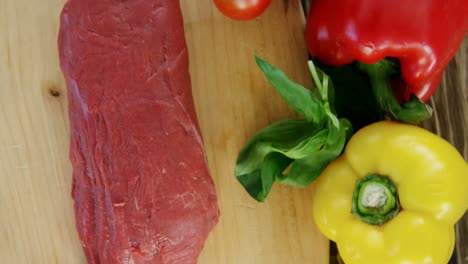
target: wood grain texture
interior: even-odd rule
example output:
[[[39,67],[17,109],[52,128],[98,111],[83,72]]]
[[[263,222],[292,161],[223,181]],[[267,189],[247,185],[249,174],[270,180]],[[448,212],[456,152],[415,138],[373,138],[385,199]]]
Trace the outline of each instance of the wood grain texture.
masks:
[[[283,1],[274,1],[265,14],[256,20],[247,22],[238,22],[225,18],[211,4],[212,0],[199,0],[197,5],[188,5],[194,0],[182,0],[190,58],[194,96],[197,110],[200,114],[200,124],[207,148],[208,158],[218,191],[221,211],[221,221],[208,241],[207,246],[200,259],[200,263],[217,263],[234,264],[241,263],[264,264],[328,263],[328,243],[317,231],[313,223],[310,206],[313,187],[302,190],[277,185],[273,188],[272,193],[264,204],[257,203],[244,191],[233,175],[235,163],[239,150],[256,131],[273,122],[294,114],[268,83],[254,61],[254,52],[286,71],[293,79],[310,87],[311,83],[307,73],[306,60],[307,54],[303,37],[303,29],[304,21],[299,1],[289,1],[289,7]]]
[[[302,33],[304,20],[298,1],[274,1],[265,14],[254,21],[239,23],[225,18],[215,9],[210,0],[182,0],[189,51],[194,97],[211,170],[218,190],[221,210],[220,222],[210,237],[200,258],[202,264],[267,264],[328,263],[328,241],[317,231],[312,220],[310,204],[313,187],[299,190],[284,186],[275,186],[267,202],[263,204],[255,203],[236,181],[233,173],[236,156],[241,147],[254,132],[268,124],[294,114],[272,89],[256,66],[253,57],[254,51],[285,70],[294,80],[310,87],[305,59],[307,55]],[[59,15],[65,0],[30,1],[26,0],[0,0],[0,246],[0,262],[17,264],[46,263],[86,263],[75,229],[71,192],[71,167],[68,159],[69,133],[66,87],[59,67],[56,41],[59,24]]]
[[[0,233],[0,263],[84,263],[83,254],[74,228],[73,206],[70,194],[71,186],[71,168],[68,158],[69,138],[66,93],[62,75],[59,67],[56,44],[59,16],[63,1],[53,0],[36,2],[26,1],[2,0],[0,4]]]

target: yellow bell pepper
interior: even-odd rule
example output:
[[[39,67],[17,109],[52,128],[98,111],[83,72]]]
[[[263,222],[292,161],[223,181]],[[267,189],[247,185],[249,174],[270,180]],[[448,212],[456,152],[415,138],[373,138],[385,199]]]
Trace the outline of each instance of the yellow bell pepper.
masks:
[[[427,264],[431,263],[444,264],[448,262],[454,249],[455,239],[454,226],[468,208],[468,165],[458,151],[450,144],[440,137],[416,126],[388,121],[382,121],[370,125],[358,131],[349,141],[343,154],[337,159],[329,164],[317,180],[313,203],[313,210],[315,222],[324,235],[337,243],[338,251],[346,264]]]

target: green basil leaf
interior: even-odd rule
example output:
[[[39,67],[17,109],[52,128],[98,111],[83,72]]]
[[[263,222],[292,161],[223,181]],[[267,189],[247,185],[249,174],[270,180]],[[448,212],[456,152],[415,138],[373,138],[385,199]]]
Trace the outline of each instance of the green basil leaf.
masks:
[[[323,71],[316,67],[313,61],[308,61],[308,65],[313,79],[318,91],[323,104],[324,111],[328,118],[331,119],[332,123],[335,127],[339,127],[339,121],[336,115],[336,112],[334,108],[334,89],[333,84],[329,76],[324,73]]]
[[[261,169],[257,169],[247,174],[237,175],[236,176],[237,179],[248,193],[249,193],[250,196],[258,201],[262,202],[265,198],[263,196],[263,200],[260,199],[260,194],[263,193],[263,186],[261,176]]]
[[[310,157],[316,153],[324,153],[324,146],[331,145],[329,129],[314,124],[302,119],[281,120],[280,121],[259,131],[249,142],[240,153],[236,165],[235,174],[238,180],[253,198],[260,202],[264,201],[269,193],[275,181],[282,178],[283,171],[293,162],[297,162]]]
[[[293,159],[300,159],[304,158],[308,156],[312,153],[318,151],[325,143],[327,139],[327,130],[323,129],[312,135],[307,139],[302,141],[293,148],[286,149],[278,148],[280,147],[274,148],[279,152],[280,152],[286,156]]]
[[[327,131],[323,130],[323,126],[318,126],[303,119],[291,119],[277,122],[261,130],[255,135],[252,138],[240,153],[236,164],[235,175],[238,180],[252,197],[259,201],[264,201],[277,178],[280,178],[284,170],[290,165],[293,160],[306,157],[322,148],[327,139]]]
[[[244,175],[253,172],[261,167],[266,155],[267,155],[271,152],[283,152],[288,149],[296,149],[302,144],[307,144],[302,142],[308,140],[309,140],[311,136],[318,132],[323,127],[318,127],[313,124],[312,123],[302,119],[290,119],[277,122],[261,130],[253,136],[239,154],[235,171],[236,176]]]
[[[310,62],[309,67],[318,91],[318,95],[291,81],[283,72],[256,56],[257,63],[271,83],[287,103],[299,113],[303,115],[305,119],[288,119],[277,122],[260,130],[251,138],[240,152],[236,164],[235,175],[238,180],[251,196],[258,201],[263,202],[270,192],[275,181],[299,187],[306,186],[316,179],[329,163],[340,155],[346,142],[352,133],[352,127],[347,119],[338,119],[334,107],[334,89],[330,78],[324,72],[317,68]],[[284,172],[291,164],[291,169],[288,173]]]
[[[257,64],[264,73],[268,80],[272,85],[280,94],[290,107],[300,114],[303,115],[306,120],[316,123],[320,123],[324,119],[325,115],[322,103],[311,91],[292,81],[287,77],[285,73],[275,67],[257,56],[255,56]]]
[[[319,176],[329,163],[338,157],[343,151],[348,135],[348,133],[351,129],[349,121],[345,119],[341,119],[339,128],[338,128],[331,124],[331,119],[327,131],[327,138],[325,143],[320,150],[312,153],[308,156],[304,158],[293,161],[290,172],[277,178],[277,181],[286,184],[298,187],[306,187],[311,183]]]
[[[345,118],[351,121],[356,131],[365,126],[376,121],[384,119],[383,113],[379,108],[372,91],[372,88],[369,81],[354,64],[350,64],[339,67],[333,67],[325,65],[314,59],[313,61],[316,67],[321,69],[326,74],[330,77],[333,83],[333,89],[336,97],[333,101],[333,106],[339,118]]]
[[[292,161],[292,160],[279,153],[272,152],[266,155],[261,169],[257,169],[250,173],[237,176],[238,181],[242,184],[249,194],[252,197],[258,201],[263,202],[269,194],[271,189],[273,185],[276,180],[289,165]]]
[[[323,71],[319,68],[315,66],[315,64],[313,60],[312,60],[308,62],[309,70],[310,71],[315,84],[316,84],[316,91],[318,91],[318,94],[323,102],[328,102],[331,110],[333,114],[336,114],[334,110],[335,92],[333,84],[328,75]],[[325,81],[326,79],[326,83],[324,83]]]
[[[262,168],[261,172],[262,188],[262,192],[257,195],[259,201],[264,201],[268,195],[277,177],[279,177],[287,167],[288,167],[292,160],[279,153],[272,152],[265,157]]]

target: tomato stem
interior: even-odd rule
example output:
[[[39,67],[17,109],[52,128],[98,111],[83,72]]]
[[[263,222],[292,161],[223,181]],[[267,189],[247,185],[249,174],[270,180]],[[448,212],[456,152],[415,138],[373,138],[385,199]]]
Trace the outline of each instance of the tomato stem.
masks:
[[[400,208],[397,191],[396,187],[389,177],[377,174],[369,174],[369,175],[357,181],[353,195],[352,213],[361,220],[372,225],[381,225],[388,221],[398,214]]]

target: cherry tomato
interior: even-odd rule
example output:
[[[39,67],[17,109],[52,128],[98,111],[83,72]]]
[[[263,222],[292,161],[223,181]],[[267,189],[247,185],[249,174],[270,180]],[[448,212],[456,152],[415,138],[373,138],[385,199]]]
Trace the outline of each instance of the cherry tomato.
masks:
[[[226,16],[236,20],[249,20],[254,18],[258,16],[265,11],[265,9],[270,5],[271,0],[214,0],[216,7]]]

